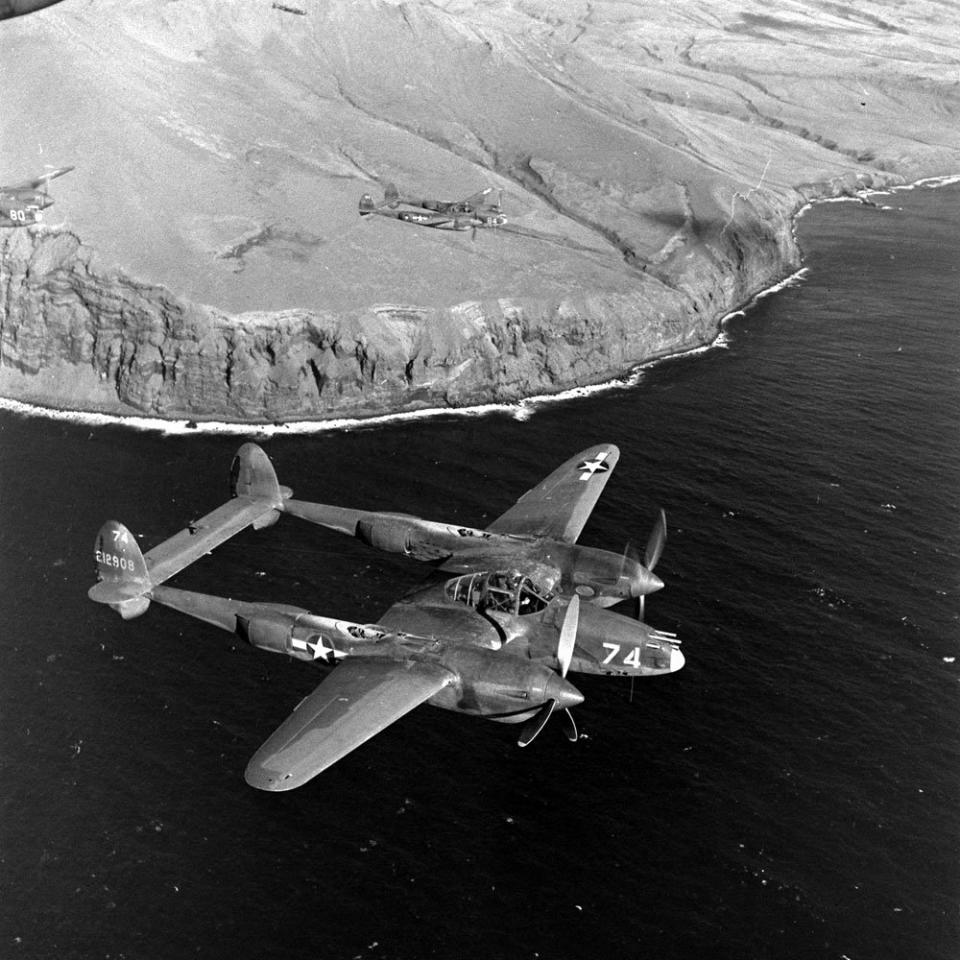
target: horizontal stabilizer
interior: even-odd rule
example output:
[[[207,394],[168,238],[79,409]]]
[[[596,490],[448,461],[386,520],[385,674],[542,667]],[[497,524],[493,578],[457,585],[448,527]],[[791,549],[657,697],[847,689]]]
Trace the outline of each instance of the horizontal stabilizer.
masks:
[[[88,592],[91,599],[112,605],[126,617],[144,612],[149,604],[147,593],[249,526],[260,529],[276,522],[291,491],[279,485],[272,464],[262,449],[252,442],[242,446],[234,459],[231,470],[231,499],[153,548],[143,555],[130,531],[116,520],[106,523],[98,535],[95,548],[100,582]]]
[[[153,585],[162,583],[249,526],[260,529],[275,522],[283,509],[284,497],[289,495],[289,491],[279,486],[273,467],[263,450],[255,444],[247,443],[242,446],[234,459],[231,471],[231,487],[232,499],[149,551],[145,557]]]

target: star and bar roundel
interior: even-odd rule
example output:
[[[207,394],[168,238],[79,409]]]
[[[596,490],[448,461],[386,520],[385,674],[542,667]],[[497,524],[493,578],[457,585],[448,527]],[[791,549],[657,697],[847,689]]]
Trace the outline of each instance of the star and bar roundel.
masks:
[[[591,458],[581,461],[577,466],[578,470],[583,471],[579,478],[582,481],[587,481],[597,473],[603,473],[609,470],[609,465],[605,462],[608,456],[608,451],[601,451]]]

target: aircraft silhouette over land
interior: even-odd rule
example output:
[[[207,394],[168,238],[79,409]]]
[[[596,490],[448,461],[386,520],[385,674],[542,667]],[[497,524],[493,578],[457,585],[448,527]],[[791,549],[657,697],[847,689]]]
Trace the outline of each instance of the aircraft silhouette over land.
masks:
[[[469,546],[475,539],[496,547],[487,553],[444,549],[444,564],[427,583],[390,607],[375,624],[360,624],[312,614],[300,606],[232,600],[168,587],[164,582],[246,527],[268,528],[285,512],[319,522],[311,511],[339,509],[295,501],[289,488],[279,486],[271,461],[257,444],[247,443],[238,450],[231,472],[231,500],[143,555],[129,530],[114,520],[103,525],[94,549],[99,581],[88,594],[128,619],[144,614],[152,600],[234,633],[253,646],[307,661],[337,665],[251,758],[246,770],[246,782],[259,789],[281,791],[299,787],[421,703],[508,723],[523,723],[518,742],[526,747],[558,709],[569,740],[579,737],[570,710],[584,699],[567,678],[568,671],[633,677],[672,674],[685,664],[676,636],[604,608],[616,598],[663,585],[627,564],[621,585],[604,584],[597,571],[608,559],[574,544],[605,484],[619,451],[611,444],[593,447],[565,463],[484,531],[450,527],[448,535]],[[357,534],[369,522],[398,516],[354,512]],[[662,549],[665,527],[661,518],[652,537],[656,554]],[[408,528],[429,531],[433,544],[448,544],[431,526]],[[511,538],[527,550],[503,550],[497,544]],[[339,530],[351,526],[345,510],[332,526]],[[386,538],[364,534],[368,541],[383,546]],[[469,571],[449,577],[449,564]]]
[[[393,183],[387,183],[385,189],[385,198],[378,205],[369,194],[362,195],[359,205],[360,216],[378,215],[408,223],[437,229],[461,231],[471,230],[475,240],[476,228],[497,227],[507,224],[507,218],[502,215],[500,201],[495,203],[488,200],[494,189],[489,187],[465,199],[451,202],[401,196]]]
[[[60,2],[60,0],[0,0],[0,20],[23,15],[54,4]]]
[[[43,218],[42,211],[53,205],[54,201],[48,194],[48,181],[74,170],[72,166],[52,170],[29,181],[13,186],[0,186],[0,227],[16,227],[41,222]]]

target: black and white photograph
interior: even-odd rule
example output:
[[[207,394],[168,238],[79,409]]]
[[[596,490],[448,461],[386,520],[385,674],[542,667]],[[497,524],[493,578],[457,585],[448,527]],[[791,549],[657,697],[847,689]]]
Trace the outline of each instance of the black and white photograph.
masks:
[[[0,0],[0,959],[52,960],[957,960],[960,940],[960,4],[943,0]]]

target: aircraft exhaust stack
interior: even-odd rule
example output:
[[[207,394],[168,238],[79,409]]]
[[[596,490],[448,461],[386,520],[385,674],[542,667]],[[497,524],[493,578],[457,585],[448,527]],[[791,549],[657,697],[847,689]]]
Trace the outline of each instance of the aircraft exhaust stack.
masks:
[[[147,595],[153,586],[143,555],[133,535],[124,525],[116,521],[107,521],[99,531],[95,544],[95,554],[99,582],[89,590],[88,596],[97,602],[108,604],[126,620],[142,615],[149,607],[151,599]]]

